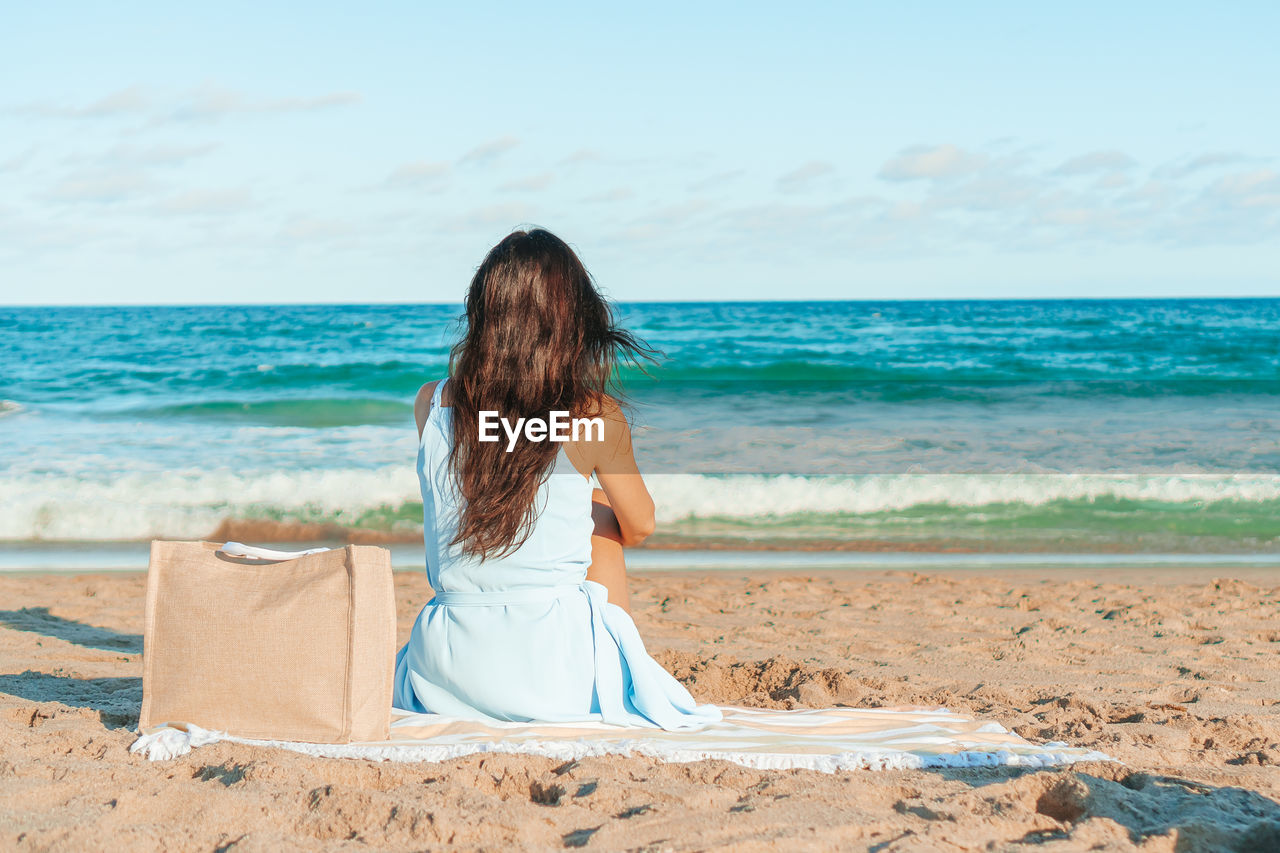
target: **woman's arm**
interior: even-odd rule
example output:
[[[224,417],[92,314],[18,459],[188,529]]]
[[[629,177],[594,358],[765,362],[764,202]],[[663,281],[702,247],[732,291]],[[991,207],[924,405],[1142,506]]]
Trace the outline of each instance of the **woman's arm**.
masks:
[[[621,541],[621,532],[616,518],[603,491],[595,488],[592,495],[592,519],[595,525],[591,540],[591,563],[587,571],[587,579],[604,585],[608,591],[608,601],[630,612],[625,563]]]
[[[603,584],[608,590],[608,601],[630,612],[623,547],[638,544],[652,533],[654,525],[654,505],[636,465],[633,452],[629,426],[617,402],[607,398],[601,412],[590,414],[604,420],[603,436],[598,440],[574,442],[574,455],[585,462],[580,471],[595,474],[602,488],[593,490],[591,512],[595,527],[591,538],[592,560],[587,572],[587,579]]]
[[[619,527],[621,545],[629,547],[640,544],[653,533],[655,526],[655,506],[636,464],[629,425],[616,401],[608,399],[601,416],[604,421],[604,440],[588,443],[589,449],[594,450],[593,469]]]

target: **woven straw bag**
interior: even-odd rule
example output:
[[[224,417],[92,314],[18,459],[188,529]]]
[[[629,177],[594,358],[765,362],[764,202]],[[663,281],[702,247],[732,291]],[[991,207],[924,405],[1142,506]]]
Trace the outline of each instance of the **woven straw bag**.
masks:
[[[152,543],[145,612],[143,698],[139,726],[143,730],[168,723],[188,723],[242,737],[325,743],[384,740],[389,736],[396,630],[395,605],[389,551],[364,545],[308,552],[277,552],[231,543],[157,541]]]

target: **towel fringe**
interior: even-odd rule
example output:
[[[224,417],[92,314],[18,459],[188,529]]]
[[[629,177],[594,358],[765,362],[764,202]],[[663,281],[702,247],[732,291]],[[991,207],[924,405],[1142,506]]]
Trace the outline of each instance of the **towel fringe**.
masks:
[[[967,732],[948,732],[945,724],[975,722],[943,710],[917,712],[844,709],[766,712],[755,709],[727,708],[726,723],[711,726],[703,743],[663,742],[664,733],[633,729],[636,736],[603,740],[583,737],[549,738],[505,738],[464,742],[435,741],[334,744],[319,744],[244,738],[186,723],[168,723],[141,735],[129,750],[154,761],[174,759],[200,746],[221,741],[270,748],[281,748],[311,756],[404,762],[436,762],[482,753],[526,754],[565,760],[607,755],[637,755],[677,763],[717,758],[757,769],[807,769],[830,773],[854,770],[870,770],[1012,766],[1039,768],[1066,765],[1081,761],[1114,761],[1108,755],[1092,750],[1070,747],[1058,741],[1037,745],[1015,737],[1015,743],[984,743],[973,735],[1009,735],[999,723],[985,722]],[[859,743],[856,737],[842,743],[827,743],[831,751],[815,751],[798,730],[794,751],[788,752],[785,736],[769,750],[741,748],[752,738],[751,721],[767,718],[777,724],[778,718],[831,716],[833,711],[848,716],[899,714],[914,717],[908,723],[887,725],[879,732],[881,743]],[[950,742],[961,749],[936,751],[930,747]],[[495,731],[521,728],[510,724]],[[413,720],[433,715],[414,715]]]
[[[221,741],[228,737],[225,732],[207,730],[193,724],[181,723],[167,723],[149,733],[142,734],[130,747],[130,754],[144,753],[147,759],[152,761],[173,759],[190,752],[192,748]]]

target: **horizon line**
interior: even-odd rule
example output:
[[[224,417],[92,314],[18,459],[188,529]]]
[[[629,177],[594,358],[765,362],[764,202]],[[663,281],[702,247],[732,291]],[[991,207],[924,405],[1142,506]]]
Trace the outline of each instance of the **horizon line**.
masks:
[[[1168,301],[1280,301],[1280,295],[1237,295],[1218,295],[1136,296],[1029,297],[988,296],[984,297],[928,297],[817,299],[731,299],[717,300],[695,299],[659,300],[649,299],[608,299],[611,303],[623,305],[795,304],[886,303],[972,302],[1037,303],[1062,302],[1145,302]],[[435,301],[406,301],[402,301],[248,302],[113,302],[91,303],[0,303],[0,309],[85,308],[178,308],[229,307],[349,307],[462,306],[465,300]]]

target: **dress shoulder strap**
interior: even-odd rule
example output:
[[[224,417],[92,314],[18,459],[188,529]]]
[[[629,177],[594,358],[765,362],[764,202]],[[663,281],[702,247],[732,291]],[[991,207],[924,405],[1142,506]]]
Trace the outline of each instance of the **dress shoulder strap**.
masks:
[[[449,378],[446,377],[438,381],[434,390],[431,402],[431,410],[434,411],[440,407],[442,396],[442,391]]]

